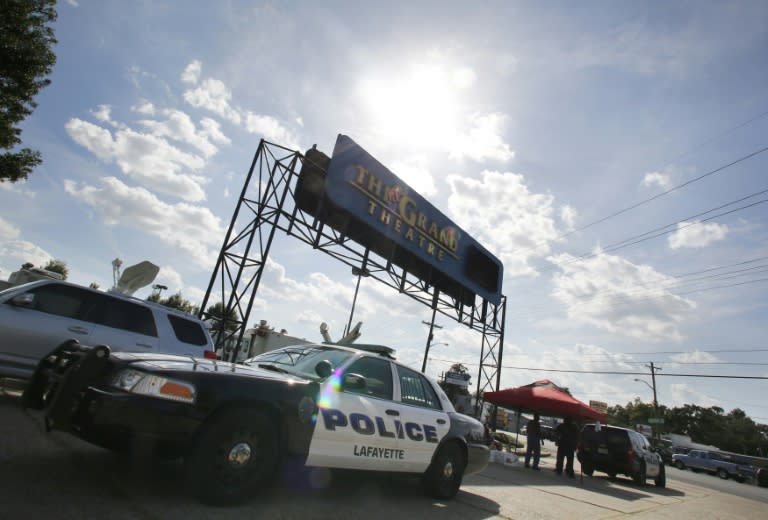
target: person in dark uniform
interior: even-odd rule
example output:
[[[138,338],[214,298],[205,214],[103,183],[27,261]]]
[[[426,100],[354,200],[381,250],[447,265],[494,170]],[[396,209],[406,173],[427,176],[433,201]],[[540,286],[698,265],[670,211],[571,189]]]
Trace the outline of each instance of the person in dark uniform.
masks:
[[[568,476],[573,478],[575,476],[573,466],[574,454],[578,441],[578,431],[577,427],[572,421],[571,417],[566,417],[563,422],[556,427],[557,446],[556,465],[555,472],[562,475],[563,469],[563,461],[566,460],[565,471]]]
[[[537,412],[532,420],[527,423],[526,430],[527,439],[526,443],[525,466],[526,468],[530,467],[530,460],[533,456],[533,469],[538,471],[541,449],[541,444],[543,444],[543,440],[541,436],[541,430],[539,418],[539,414]]]

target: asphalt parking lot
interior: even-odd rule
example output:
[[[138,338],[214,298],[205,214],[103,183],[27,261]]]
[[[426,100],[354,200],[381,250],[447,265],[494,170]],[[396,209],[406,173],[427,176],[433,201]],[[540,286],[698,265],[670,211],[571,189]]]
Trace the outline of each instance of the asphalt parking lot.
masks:
[[[668,518],[678,520],[698,518],[760,518],[765,516],[764,504],[672,480],[666,489],[636,486],[628,479],[609,480],[599,476],[572,479],[554,474],[552,460],[544,457],[541,471],[526,470],[519,464],[492,464],[482,473],[467,477],[458,496],[453,501],[441,502],[424,497],[418,478],[320,470],[311,472],[288,465],[273,486],[255,492],[253,502],[233,507],[214,508],[200,504],[185,492],[183,484],[183,466],[180,462],[133,461],[122,458],[61,433],[46,434],[39,413],[23,410],[15,396],[0,396],[0,518],[47,518],[174,519],[265,517],[270,518],[374,518],[411,517],[473,520],[491,518],[522,519]]]

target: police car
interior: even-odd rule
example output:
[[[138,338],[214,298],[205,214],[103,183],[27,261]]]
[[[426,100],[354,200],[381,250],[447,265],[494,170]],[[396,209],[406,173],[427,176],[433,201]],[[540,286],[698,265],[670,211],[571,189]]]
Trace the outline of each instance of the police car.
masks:
[[[62,344],[41,362],[24,396],[24,405],[45,411],[46,429],[69,432],[87,441],[116,451],[150,445],[159,456],[185,458],[189,489],[204,502],[231,503],[245,499],[275,478],[282,461],[291,456],[300,458],[306,466],[422,474],[426,492],[435,498],[451,499],[458,491],[464,475],[482,471],[490,459],[481,422],[456,412],[440,386],[422,374],[395,361],[390,348],[373,346],[352,348],[331,344],[296,345],[266,353],[239,364],[173,355],[113,352],[107,346],[85,347],[72,340]]]

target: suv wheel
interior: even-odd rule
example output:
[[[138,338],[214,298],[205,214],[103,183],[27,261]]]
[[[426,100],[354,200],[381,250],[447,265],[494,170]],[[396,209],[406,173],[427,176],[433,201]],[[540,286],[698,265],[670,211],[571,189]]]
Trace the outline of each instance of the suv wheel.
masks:
[[[586,464],[582,464],[581,467],[582,473],[587,474],[585,475],[591,476],[593,475],[594,469],[591,465]]]
[[[717,475],[722,479],[726,480],[729,478],[729,474],[728,473],[725,469],[721,468],[719,469],[718,470]]]
[[[666,484],[665,467],[665,465],[661,464],[659,468],[659,473],[657,477],[655,478],[654,482],[657,487],[664,488]]]
[[[187,462],[188,478],[193,494],[205,501],[216,504],[229,504],[240,501],[257,492],[260,484],[268,484],[276,472],[279,459],[279,448],[278,433],[271,418],[260,411],[239,409],[225,412],[204,426],[197,438],[192,453]]]
[[[681,461],[679,460],[675,462],[675,466],[679,469],[681,470],[685,470],[686,468],[685,464]]]
[[[637,472],[633,475],[633,479],[635,483],[641,487],[645,485],[646,477],[647,479],[646,473],[646,469],[645,464],[641,464]]]

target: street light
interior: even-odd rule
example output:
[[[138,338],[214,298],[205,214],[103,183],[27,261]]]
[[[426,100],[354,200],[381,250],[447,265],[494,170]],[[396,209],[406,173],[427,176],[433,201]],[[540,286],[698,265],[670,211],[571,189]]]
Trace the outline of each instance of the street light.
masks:
[[[634,381],[643,383],[644,384],[650,389],[652,390],[653,394],[653,403],[655,412],[658,412],[658,405],[655,386],[651,386],[648,382],[642,379],[636,378],[635,377]]]
[[[636,378],[635,377],[634,381],[643,383],[652,390],[653,394],[653,402],[655,419],[658,420],[659,413],[658,412],[658,406],[656,390],[655,385],[655,378],[653,379],[654,385],[652,386],[646,381],[642,379]],[[654,425],[654,430],[657,434],[657,438],[659,437],[658,426]]]
[[[351,325],[355,307],[359,289],[361,277],[370,277],[370,272],[366,268],[362,268],[352,267],[352,274],[358,277],[349,318],[349,321],[344,333],[345,336],[351,329]]]
[[[431,347],[439,346],[443,345],[445,346],[449,346],[449,344],[445,342],[439,342],[441,343],[437,343],[431,344]]]

